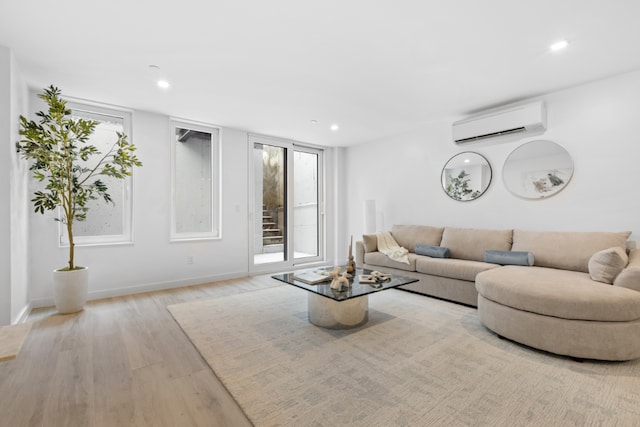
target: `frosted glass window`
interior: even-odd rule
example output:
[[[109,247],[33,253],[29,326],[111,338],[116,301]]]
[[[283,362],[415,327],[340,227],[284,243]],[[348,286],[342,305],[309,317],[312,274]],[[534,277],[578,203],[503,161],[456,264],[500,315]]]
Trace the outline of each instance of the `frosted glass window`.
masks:
[[[86,221],[74,221],[74,240],[77,245],[89,245],[119,243],[132,243],[132,177],[121,179],[105,176],[99,178],[108,186],[113,203],[107,203],[102,199],[90,200],[87,204],[89,210]],[[103,154],[109,152],[118,139],[117,132],[125,133],[128,137],[129,142],[133,142],[131,138],[131,113],[127,111],[117,110],[109,108],[72,102],[68,102],[73,117],[98,121],[97,125],[87,144],[95,146]],[[68,245],[68,241],[64,227],[60,227],[60,239],[61,245]],[[87,167],[95,166],[101,157],[96,154],[86,162]]]
[[[218,177],[220,168],[218,164],[219,150],[218,136],[219,130],[213,127],[172,120],[171,130],[173,183],[172,200],[172,223],[171,236],[172,240],[187,240],[219,237],[219,181]]]

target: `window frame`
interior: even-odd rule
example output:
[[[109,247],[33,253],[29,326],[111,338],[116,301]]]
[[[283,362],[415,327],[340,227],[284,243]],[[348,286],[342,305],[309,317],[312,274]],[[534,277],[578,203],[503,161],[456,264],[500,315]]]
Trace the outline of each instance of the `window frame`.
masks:
[[[221,178],[222,174],[221,153],[221,131],[220,127],[210,124],[171,117],[169,121],[169,135],[171,166],[171,195],[170,199],[171,207],[169,238],[170,242],[196,241],[203,240],[218,240],[222,238],[221,210],[222,206],[221,201]],[[189,129],[196,131],[209,133],[212,135],[211,144],[211,178],[211,201],[210,205],[211,219],[211,231],[201,232],[178,232],[176,225],[177,216],[176,213],[176,158],[175,137],[177,128]]]
[[[122,204],[122,233],[118,234],[93,235],[81,236],[74,234],[74,246],[97,246],[120,245],[128,245],[133,244],[134,204],[133,196],[134,184],[134,170],[131,175],[121,180],[123,197]],[[67,98],[67,106],[73,113],[77,112],[107,116],[122,119],[123,125],[123,131],[127,136],[129,142],[133,142],[132,121],[133,123],[133,110],[89,101]],[[59,221],[58,234],[59,247],[68,247],[69,245],[65,224]],[[61,208],[58,208],[58,217],[60,220],[63,216]],[[91,210],[89,210],[87,217],[92,219]],[[116,201],[115,206],[119,206]]]

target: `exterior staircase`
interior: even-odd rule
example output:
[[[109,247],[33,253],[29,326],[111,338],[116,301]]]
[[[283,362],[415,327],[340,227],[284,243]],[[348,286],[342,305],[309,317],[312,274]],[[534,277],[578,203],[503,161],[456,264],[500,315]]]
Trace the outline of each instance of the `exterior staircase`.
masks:
[[[263,252],[267,253],[274,252],[279,252],[283,250],[284,238],[282,230],[278,225],[277,221],[272,212],[263,206],[262,223]]]

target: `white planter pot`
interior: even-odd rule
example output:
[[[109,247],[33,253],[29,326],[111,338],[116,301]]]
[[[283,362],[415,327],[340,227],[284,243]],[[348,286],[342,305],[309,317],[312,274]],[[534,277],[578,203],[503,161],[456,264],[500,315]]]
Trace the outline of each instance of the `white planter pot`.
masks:
[[[79,269],[68,271],[58,270],[54,270],[54,296],[55,304],[59,314],[64,314],[74,313],[82,310],[87,299],[88,291],[88,267],[79,267]]]

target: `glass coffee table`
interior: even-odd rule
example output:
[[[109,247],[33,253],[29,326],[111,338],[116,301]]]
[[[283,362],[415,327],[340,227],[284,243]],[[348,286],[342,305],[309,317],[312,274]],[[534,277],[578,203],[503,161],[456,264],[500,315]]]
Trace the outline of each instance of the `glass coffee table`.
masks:
[[[272,278],[308,291],[308,316],[310,323],[320,327],[331,329],[348,329],[357,327],[366,323],[368,319],[368,295],[377,292],[416,282],[419,279],[384,273],[388,276],[388,280],[371,284],[367,283],[360,283],[359,276],[363,274],[369,275],[374,271],[366,269],[356,269],[354,277],[349,279],[350,287],[342,291],[331,289],[329,281],[316,284],[309,284],[296,279],[296,275],[306,272],[331,272],[333,267],[317,268],[273,275]]]

